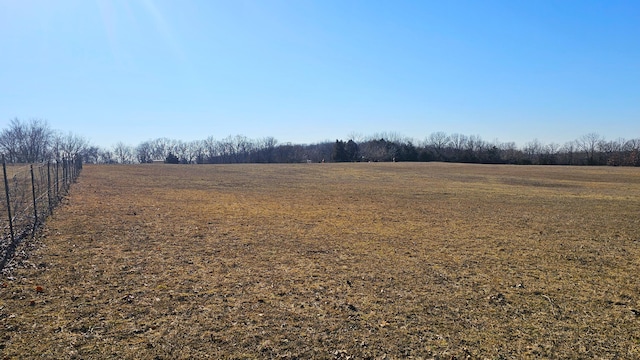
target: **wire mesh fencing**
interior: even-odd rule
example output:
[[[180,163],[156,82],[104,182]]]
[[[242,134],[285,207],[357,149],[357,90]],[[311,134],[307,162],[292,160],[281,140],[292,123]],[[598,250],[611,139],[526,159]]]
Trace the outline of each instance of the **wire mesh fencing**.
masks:
[[[8,164],[2,155],[2,164],[4,188],[0,193],[0,270],[2,270],[13,254],[18,243],[26,237],[33,236],[38,228],[52,212],[59,203],[79,174],[82,167],[81,161],[75,158],[58,161],[35,164]]]

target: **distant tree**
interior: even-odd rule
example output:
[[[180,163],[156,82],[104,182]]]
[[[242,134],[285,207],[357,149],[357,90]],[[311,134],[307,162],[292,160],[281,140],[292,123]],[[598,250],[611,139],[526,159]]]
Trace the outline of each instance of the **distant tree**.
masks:
[[[259,142],[259,155],[257,158],[257,162],[267,163],[271,163],[275,161],[274,156],[275,152],[274,151],[277,145],[277,140],[272,137],[266,137]]]
[[[555,143],[550,143],[543,147],[541,153],[539,157],[539,163],[542,165],[553,165],[557,164],[558,160],[558,152],[560,148],[560,145]]]
[[[251,155],[254,151],[256,147],[254,142],[250,139],[245,136],[241,135],[236,135],[233,139],[232,143],[235,150],[234,153],[234,162],[239,163],[245,163],[250,161]]]
[[[578,144],[581,150],[584,151],[587,157],[587,165],[597,165],[596,152],[598,145],[603,139],[599,134],[595,133],[590,133],[585,135],[584,135],[578,139]]]
[[[151,143],[148,141],[147,141],[140,143],[135,149],[135,151],[136,157],[139,163],[148,163],[153,161],[153,149]]]
[[[154,160],[162,160],[166,158],[169,152],[174,152],[173,146],[174,148],[175,141],[167,138],[158,138],[151,141],[150,145],[152,149],[152,156]]]
[[[96,146],[88,146],[86,150],[84,151],[83,156],[83,163],[91,164],[95,164],[99,163],[100,155],[99,157],[100,152],[100,148]]]
[[[196,140],[188,143],[187,157],[190,163],[204,164],[204,156],[205,150],[204,141],[200,140]]]
[[[449,143],[451,148],[452,156],[451,161],[462,161],[464,157],[465,148],[468,138],[467,136],[459,133],[454,133],[449,136],[450,141]]]
[[[539,159],[544,147],[538,139],[535,139],[525,144],[523,150],[526,157],[526,164],[540,164],[540,159]]]
[[[418,156],[419,156],[418,152],[416,148],[411,141],[402,144],[398,147],[398,151],[396,153],[396,161],[418,161]]]
[[[130,146],[122,142],[118,142],[114,147],[113,152],[116,162],[123,164],[128,164],[133,162],[134,156],[133,148]]]
[[[344,146],[346,161],[358,161],[359,159],[359,151],[357,143],[350,139]]]
[[[84,154],[89,147],[89,142],[84,138],[70,132],[67,134],[56,133],[53,137],[52,142],[52,152],[56,161],[60,161],[64,158],[68,159],[71,158],[75,158]]]
[[[597,151],[600,156],[600,163],[612,166],[621,166],[623,159],[622,150],[626,141],[622,139],[607,141],[603,139],[597,144]]]
[[[333,152],[334,143],[327,141],[322,143],[307,145],[302,148],[305,153],[305,158],[314,162],[321,162],[330,160]]]
[[[21,145],[25,130],[23,124],[16,119],[12,120],[8,129],[3,129],[0,135],[0,148],[5,157],[6,161],[11,163],[20,162],[22,155]]]
[[[476,153],[477,154],[481,152],[487,147],[487,143],[478,135],[472,135],[467,138],[466,147],[466,149]]]
[[[348,161],[347,154],[344,141],[340,140],[336,140],[333,150],[331,159],[336,162],[341,162]]]
[[[289,163],[298,162],[297,155],[298,149],[297,151],[296,146],[290,143],[284,143],[274,148],[273,156],[274,162],[283,163]]]
[[[640,138],[634,139],[625,142],[623,149],[624,156],[623,159],[623,165],[630,166],[640,166]]]
[[[516,164],[518,163],[522,156],[522,152],[518,149],[515,142],[505,142],[497,144],[498,149],[499,148],[501,156],[501,160],[503,163]]]
[[[34,163],[48,160],[50,156],[51,145],[53,140],[53,133],[46,121],[38,119],[33,119],[28,122],[22,122],[16,118],[10,121],[9,127],[0,132],[0,149],[5,154],[7,162],[22,163]]]
[[[232,137],[228,136],[218,142],[218,149],[219,153],[218,157],[222,163],[230,163],[234,162],[237,158],[236,153],[236,148]]]
[[[426,146],[432,148],[435,155],[438,160],[443,160],[446,158],[444,152],[445,148],[446,148],[450,141],[450,137],[444,132],[434,132],[426,139],[425,144]]]
[[[500,150],[496,145],[492,145],[491,147],[487,149],[486,154],[486,158],[484,159],[484,163],[497,164],[502,162],[500,154]]]
[[[565,143],[560,151],[562,154],[562,159],[561,163],[568,165],[575,165],[579,163],[579,160],[577,154],[579,147],[577,140],[573,140]]]
[[[216,139],[210,136],[203,141],[204,152],[203,156],[206,163],[214,163],[219,156],[219,143]]]
[[[395,155],[395,147],[391,147],[393,146],[383,138],[378,139],[380,140],[371,139],[360,144],[360,153],[365,160],[377,162],[378,161],[391,161]]]
[[[422,148],[421,148],[418,153],[418,161],[425,162],[437,161],[439,158],[431,146],[426,146]]]
[[[623,151],[627,151],[640,150],[640,138],[636,139],[632,139],[625,142],[623,147]]]
[[[185,142],[178,140],[175,144],[174,149],[175,153],[174,155],[178,157],[180,163],[186,164],[190,163],[189,155],[189,151],[188,144]]]
[[[116,164],[117,162],[114,156],[113,152],[107,149],[101,149],[98,154],[98,163],[105,164]]]
[[[170,151],[165,160],[165,163],[170,164],[179,164],[180,162],[179,158],[171,152]]]
[[[462,152],[459,156],[458,161],[469,163],[476,163],[481,162],[481,153],[485,146],[485,142],[477,135],[472,135],[468,137],[460,137],[466,141],[462,145]]]

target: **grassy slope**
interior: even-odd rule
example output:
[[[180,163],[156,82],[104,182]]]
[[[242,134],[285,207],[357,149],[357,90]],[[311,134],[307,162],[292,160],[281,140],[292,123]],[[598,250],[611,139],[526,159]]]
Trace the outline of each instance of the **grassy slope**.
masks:
[[[640,169],[529,167],[394,163],[390,164],[237,165],[233,166],[87,166],[65,205],[50,219],[36,250],[13,274],[14,280],[0,279],[0,354],[10,358],[38,357],[125,358],[221,358],[286,357],[342,358],[423,357],[575,357],[634,358],[640,356],[639,298],[640,232]]]

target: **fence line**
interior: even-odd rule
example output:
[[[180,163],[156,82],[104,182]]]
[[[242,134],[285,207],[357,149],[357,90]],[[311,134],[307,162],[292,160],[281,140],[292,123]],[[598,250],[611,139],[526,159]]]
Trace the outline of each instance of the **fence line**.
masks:
[[[37,229],[53,211],[68,191],[71,183],[75,181],[83,167],[80,158],[66,159],[59,161],[34,164],[8,164],[2,154],[2,164],[4,187],[4,191],[0,191],[0,271],[2,271],[15,252],[16,247],[26,236],[34,236]]]

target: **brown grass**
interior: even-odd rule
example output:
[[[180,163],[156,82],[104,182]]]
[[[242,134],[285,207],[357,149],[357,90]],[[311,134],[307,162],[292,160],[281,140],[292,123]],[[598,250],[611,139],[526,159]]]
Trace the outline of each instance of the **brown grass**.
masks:
[[[56,211],[37,240],[23,244],[32,254],[21,258],[11,276],[0,279],[0,353],[6,358],[330,358],[640,358],[640,217],[640,168],[540,167],[405,163],[357,164],[186,166],[86,166],[65,205]]]

